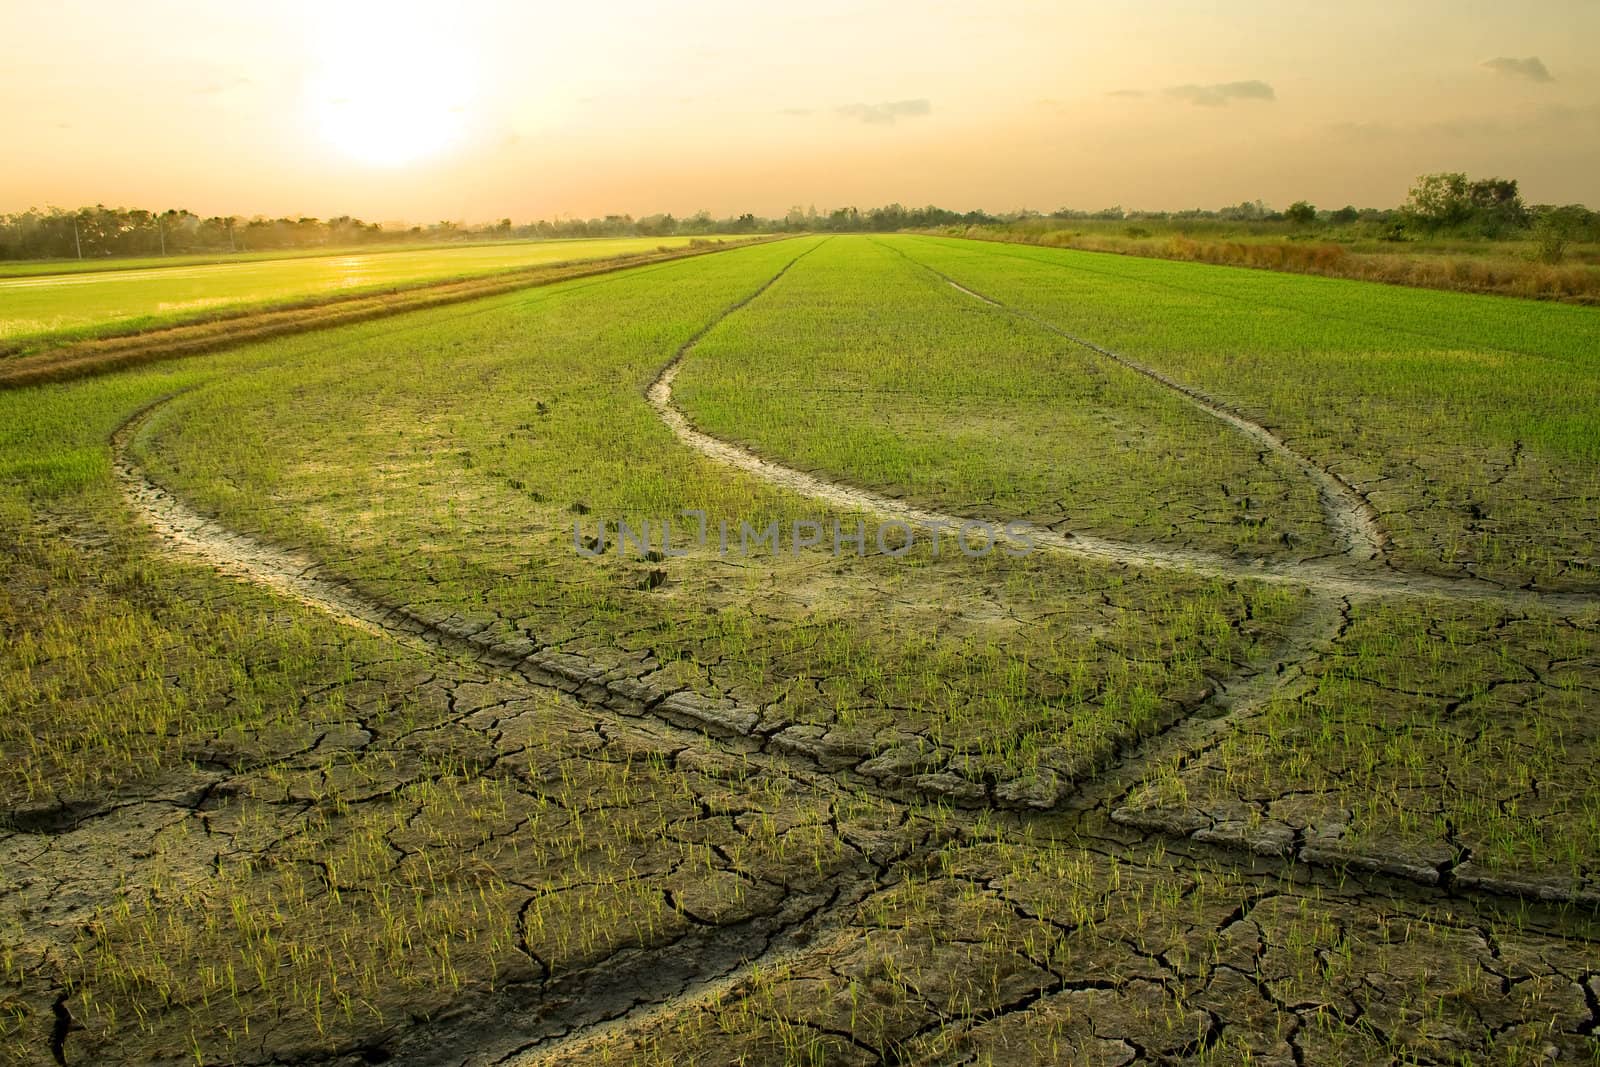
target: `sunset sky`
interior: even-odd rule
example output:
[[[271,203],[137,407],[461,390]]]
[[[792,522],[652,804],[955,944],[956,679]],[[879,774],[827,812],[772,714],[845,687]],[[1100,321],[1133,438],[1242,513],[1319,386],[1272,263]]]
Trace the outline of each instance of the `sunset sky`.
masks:
[[[811,2],[788,9],[721,0],[680,3],[405,2],[0,0],[0,212],[98,202],[202,213],[356,215],[372,220],[469,221],[663,211],[780,214],[791,205],[937,204],[958,209],[1215,207],[1259,197],[1278,208],[1303,197],[1321,206],[1398,204],[1414,174],[1442,169],[1519,178],[1530,202],[1600,201],[1600,0],[1370,0],[946,4]]]

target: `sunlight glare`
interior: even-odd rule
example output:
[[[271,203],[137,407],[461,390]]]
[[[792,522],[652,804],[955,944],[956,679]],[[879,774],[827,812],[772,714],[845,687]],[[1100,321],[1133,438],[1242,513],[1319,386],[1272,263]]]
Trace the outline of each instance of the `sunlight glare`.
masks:
[[[463,49],[454,46],[447,26],[433,25],[428,4],[357,4],[340,7],[332,32],[323,27],[320,67],[308,82],[308,110],[320,135],[332,148],[353,161],[376,167],[397,167],[440,154],[464,140],[475,79]]]

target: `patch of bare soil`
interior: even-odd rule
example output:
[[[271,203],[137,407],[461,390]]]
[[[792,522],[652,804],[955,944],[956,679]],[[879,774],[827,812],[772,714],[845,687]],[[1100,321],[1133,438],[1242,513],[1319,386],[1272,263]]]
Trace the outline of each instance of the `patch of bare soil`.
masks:
[[[1167,729],[1126,752],[1097,778],[1028,791],[1019,783],[966,783],[904,752],[900,762],[837,743],[824,728],[766,724],[759,708],[665,684],[649,657],[617,660],[486,638],[483,626],[386,604],[332,577],[315,561],[222,528],[148,480],[128,456],[137,418],[114,441],[117,474],[132,505],[174,549],[429,655],[442,666],[415,686],[447,710],[426,728],[386,737],[359,710],[290,744],[220,738],[195,750],[192,771],[106,805],[44,804],[11,812],[0,845],[8,875],[0,901],[29,921],[28,966],[47,970],[79,935],[98,903],[127,890],[169,907],[173,882],[214,886],[235,857],[287,864],[285,825],[317,816],[337,792],[333,829],[348,836],[369,804],[383,844],[360,885],[304,861],[316,899],[347,899],[452,855],[492,872],[475,930],[515,930],[504,957],[465,964],[465,984],[428,993],[396,986],[371,1018],[338,1024],[333,1037],[294,1013],[250,1040],[241,1062],[568,1063],[587,1062],[1090,1063],[1543,1062],[1593,1059],[1600,1020],[1600,932],[1569,909],[1499,912],[1495,894],[1581,901],[1582,892],[1478,879],[1456,855],[1430,882],[1402,856],[1342,853],[1278,807],[1243,829],[1213,810],[1201,825],[1155,825],[1126,815],[1126,798],[1155,763],[1199,760],[1259,716],[1271,697],[1300,692],[1347,629],[1354,604],[1427,595],[1531,607],[1560,616],[1593,610],[1596,596],[1508,590],[1481,582],[1400,573],[1381,561],[1384,539],[1360,494],[1258,425],[1179,384],[1130,364],[1296,464],[1316,481],[1347,549],[1339,558],[1259,567],[1213,555],[1029,530],[1037,546],[1095,559],[1311,588],[1318,601],[1275,646],[1177,709]],[[104,1009],[37,983],[2,986],[5,1007],[22,1021],[19,1062],[178,1061],[182,1010],[149,1018],[122,1048]],[[788,468],[697,431],[671,402],[676,368],[713,323],[685,345],[647,391],[653,409],[689,448],[793,491],[923,526],[958,526],[962,520]],[[590,912],[561,908],[594,887],[622,884],[654,908],[641,928],[625,907],[600,929]],[[593,849],[528,849],[530,820],[554,803],[561,828],[596,819]],[[417,789],[452,778],[502,789],[494,805],[442,805]],[[118,958],[141,959],[136,927],[97,934]],[[644,775],[650,786],[632,799],[616,794],[619,768]],[[1439,893],[1464,886],[1489,892],[1482,902]],[[666,813],[661,825],[636,819],[645,809]],[[589,939],[540,941],[571,928]],[[624,873],[589,878],[609,861]]]

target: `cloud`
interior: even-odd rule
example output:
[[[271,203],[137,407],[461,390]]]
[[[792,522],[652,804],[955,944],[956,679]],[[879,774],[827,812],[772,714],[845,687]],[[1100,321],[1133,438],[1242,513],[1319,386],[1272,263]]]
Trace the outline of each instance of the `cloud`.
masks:
[[[1235,100],[1271,102],[1276,100],[1275,90],[1268,84],[1258,79],[1203,85],[1192,84],[1170,87],[1164,90],[1167,96],[1198,106],[1211,107],[1225,106]]]
[[[1137,98],[1146,96],[1145,91],[1136,89],[1120,89],[1111,91],[1104,94],[1110,97],[1127,98]]]
[[[1509,57],[1497,57],[1484,61],[1481,65],[1499,75],[1524,79],[1540,83],[1548,83],[1556,80],[1538,57],[1515,58]]]
[[[843,117],[855,119],[868,124],[881,125],[891,125],[901,118],[925,117],[932,112],[930,100],[923,98],[871,104],[861,103],[841,106],[835,109],[836,113]]]

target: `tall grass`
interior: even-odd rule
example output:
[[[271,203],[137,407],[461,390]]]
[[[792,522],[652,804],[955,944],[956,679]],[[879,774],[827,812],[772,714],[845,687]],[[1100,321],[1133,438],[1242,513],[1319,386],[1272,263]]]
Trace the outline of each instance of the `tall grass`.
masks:
[[[946,236],[1252,268],[1444,290],[1600,305],[1600,267],[1591,263],[1549,264],[1520,249],[1506,250],[1498,243],[1489,242],[1469,252],[1415,252],[1398,245],[1394,251],[1353,250],[1347,243],[1315,239],[1272,238],[1248,240],[1188,236],[1180,233],[1133,235],[1065,229],[1000,228],[976,226],[937,231]]]

